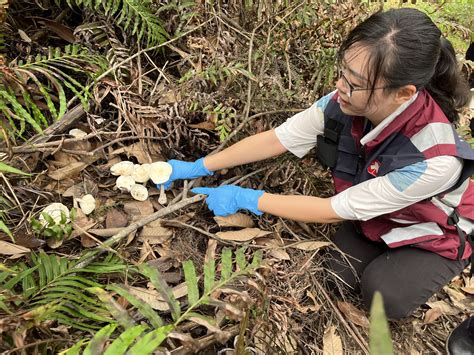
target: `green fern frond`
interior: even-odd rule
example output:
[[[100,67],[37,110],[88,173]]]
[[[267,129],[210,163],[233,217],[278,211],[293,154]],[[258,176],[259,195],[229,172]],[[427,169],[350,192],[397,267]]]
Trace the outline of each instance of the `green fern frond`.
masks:
[[[32,254],[31,265],[22,262],[7,270],[0,268],[0,287],[3,297],[2,301],[4,306],[11,310],[26,311],[27,319],[44,320],[55,320],[60,323],[84,330],[98,329],[105,323],[116,323],[103,303],[90,295],[85,291],[92,287],[99,288],[103,287],[96,281],[99,276],[110,272],[124,271],[126,267],[118,258],[109,258],[109,262],[114,266],[107,270],[102,270],[99,265],[91,264],[88,268],[78,269],[74,267],[78,262],[40,252],[38,255]],[[81,275],[87,272],[91,276],[85,277]]]
[[[144,42],[147,46],[151,46],[162,43],[169,37],[163,26],[157,16],[152,10],[152,2],[148,0],[66,0],[70,7],[76,6],[83,7],[96,11],[101,10],[107,16],[113,19],[114,23],[119,26],[132,35],[136,36],[138,40]],[[59,5],[65,1],[55,0]]]
[[[107,288],[125,299],[142,315],[148,320],[155,330],[145,333],[149,329],[143,325],[133,326],[124,323],[118,317],[122,316],[115,313],[117,321],[126,330],[111,343],[104,351],[104,355],[115,355],[134,354],[139,355],[152,353],[181,322],[187,320],[206,327],[211,331],[220,331],[214,319],[198,312],[198,308],[203,305],[223,306],[232,307],[223,301],[211,299],[213,293],[239,278],[252,272],[261,264],[262,254],[259,250],[254,255],[251,263],[247,263],[244,248],[238,250],[235,255],[235,272],[233,268],[232,251],[226,247],[222,253],[220,266],[221,272],[220,279],[216,281],[216,267],[215,259],[204,263],[204,291],[200,294],[195,265],[190,260],[183,262],[183,268],[188,294],[188,303],[186,308],[181,308],[180,304],[175,298],[171,289],[157,270],[145,264],[141,266],[140,272],[147,277],[164,300],[168,303],[173,319],[173,324],[163,325],[163,321],[156,311],[142,300],[128,292],[125,287],[118,285],[109,285]],[[107,326],[100,331],[88,342],[83,354],[91,354],[90,350],[93,348],[97,349],[108,341],[115,326]],[[91,291],[97,294],[102,301],[110,306],[114,301],[111,295],[101,289]],[[80,350],[86,342],[82,341],[60,354],[69,355],[80,354]]]
[[[129,328],[107,346],[106,345],[111,335],[117,326],[112,324],[104,327],[98,331],[92,339],[88,342],[86,347],[82,353],[83,355],[93,355],[97,354],[112,355],[123,355],[127,354],[134,355],[147,355],[152,353],[166,338],[174,327],[171,325],[164,326],[145,332],[150,329],[143,325],[139,325]],[[86,342],[82,340],[72,347],[58,354],[61,355],[77,355],[81,354],[80,350]]]
[[[38,54],[34,56],[29,56],[26,60],[14,61],[9,64],[8,71],[3,72],[3,83],[0,83],[0,110],[7,119],[14,136],[22,137],[27,127],[31,127],[37,133],[41,133],[43,129],[48,126],[51,120],[59,120],[67,112],[67,89],[74,95],[78,97],[83,105],[87,110],[90,94],[88,83],[106,70],[106,59],[98,55],[92,55],[86,48],[76,45],[70,45],[61,49],[50,47],[46,55]]]

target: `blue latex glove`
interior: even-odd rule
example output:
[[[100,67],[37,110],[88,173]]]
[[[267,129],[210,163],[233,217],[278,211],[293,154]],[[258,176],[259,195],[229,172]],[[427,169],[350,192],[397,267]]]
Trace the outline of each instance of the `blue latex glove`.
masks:
[[[168,162],[172,167],[172,173],[168,181],[164,185],[165,189],[168,189],[171,185],[173,181],[181,179],[194,179],[199,177],[213,175],[213,172],[209,171],[204,165],[204,158],[200,158],[194,162],[188,162],[177,160],[169,160]],[[161,186],[161,184],[156,184],[158,190]]]
[[[225,185],[216,188],[200,187],[191,189],[191,191],[197,194],[204,194],[208,195],[206,201],[210,210],[213,211],[216,216],[225,216],[236,213],[240,209],[246,209],[260,216],[262,213],[258,208],[258,200],[264,193],[264,191],[238,187],[233,185]]]

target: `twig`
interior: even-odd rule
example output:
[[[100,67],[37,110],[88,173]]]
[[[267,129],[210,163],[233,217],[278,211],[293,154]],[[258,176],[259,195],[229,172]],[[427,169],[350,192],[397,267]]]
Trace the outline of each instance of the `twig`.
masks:
[[[301,109],[284,109],[280,110],[277,110],[269,111],[258,113],[248,117],[248,118],[243,120],[239,125],[239,126],[232,131],[224,141],[220,144],[218,148],[214,150],[211,154],[214,154],[222,150],[231,139],[240,132],[245,125],[252,120],[259,117],[271,114],[281,113],[294,112],[300,112],[303,110]]]
[[[333,302],[322,285],[313,277],[313,281],[316,286],[326,299],[331,306],[338,317],[346,329],[358,344],[365,355],[369,355],[368,345],[363,338],[357,329],[347,323],[342,314],[337,307]]]

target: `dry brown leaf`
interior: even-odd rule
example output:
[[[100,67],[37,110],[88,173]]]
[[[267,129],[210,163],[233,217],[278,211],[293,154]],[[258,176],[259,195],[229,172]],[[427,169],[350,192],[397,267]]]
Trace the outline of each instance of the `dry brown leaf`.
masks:
[[[290,260],[290,257],[288,253],[283,249],[272,249],[269,251],[269,255],[279,260]]]
[[[145,149],[143,143],[137,142],[129,146],[123,147],[113,151],[109,154],[112,157],[119,154],[126,153],[128,157],[133,156],[137,159],[140,164],[151,163],[151,162],[160,160],[158,156],[153,155],[149,154],[147,150]]]
[[[88,248],[95,247],[97,243],[96,242],[96,241],[85,234],[81,235],[81,244],[84,248]]]
[[[257,228],[246,228],[236,231],[217,232],[216,235],[223,240],[240,241],[239,242],[249,241],[253,239],[262,237],[271,233],[271,232],[267,231],[263,231]]]
[[[430,309],[426,312],[424,317],[423,324],[428,324],[432,323],[442,315],[443,313],[441,309],[437,307]]]
[[[170,309],[168,305],[162,297],[158,291],[139,287],[127,286],[123,285],[123,287],[126,287],[129,292],[138,298],[150,305],[153,309],[163,311],[169,311]],[[184,282],[172,289],[173,294],[176,299],[182,298],[187,295],[187,286]]]
[[[474,308],[474,302],[470,301],[472,297],[468,297],[461,292],[458,291],[447,286],[443,287],[443,289],[448,295],[452,302],[454,306],[460,308],[458,309],[467,310],[473,310]]]
[[[25,247],[13,244],[9,242],[4,241],[0,241],[0,254],[7,255],[15,255],[22,254],[30,252],[30,249]]]
[[[343,354],[342,342],[340,337],[336,332],[336,328],[335,326],[331,326],[324,334],[323,339],[323,355],[339,355]]]
[[[127,226],[128,222],[128,215],[125,213],[117,209],[112,209],[107,212],[105,221],[105,225],[107,229],[112,228],[121,228]]]
[[[49,171],[47,174],[51,179],[59,181],[68,178],[75,176],[89,165],[89,163],[81,162],[74,162],[62,168],[53,171]]]
[[[208,121],[204,121],[196,124],[189,124],[189,127],[193,128],[202,129],[212,131],[216,130],[215,129],[215,123]]]
[[[426,302],[427,305],[433,309],[438,309],[440,310],[442,314],[449,315],[456,315],[460,313],[460,310],[452,306],[446,302],[441,300],[437,301],[431,302]]]
[[[161,244],[169,240],[173,236],[173,232],[171,229],[163,227],[152,222],[148,225],[144,226],[138,240],[145,241],[152,245],[157,244]],[[158,221],[153,221],[156,222]]]
[[[231,215],[225,216],[215,216],[214,219],[219,226],[222,227],[236,227],[249,228],[254,226],[254,222],[250,216],[242,213],[236,213]]]
[[[369,321],[364,312],[360,310],[352,304],[347,302],[339,301],[338,300],[337,305],[340,310],[349,320],[355,324],[367,329],[368,329],[369,325]]]
[[[303,241],[303,242],[296,244],[290,246],[294,248],[307,251],[313,251],[327,246],[332,244],[331,242],[323,241]]]
[[[142,216],[146,216],[152,214],[154,211],[151,201],[147,200],[148,201],[132,201],[124,203],[123,207],[125,212],[134,219],[141,218]]]

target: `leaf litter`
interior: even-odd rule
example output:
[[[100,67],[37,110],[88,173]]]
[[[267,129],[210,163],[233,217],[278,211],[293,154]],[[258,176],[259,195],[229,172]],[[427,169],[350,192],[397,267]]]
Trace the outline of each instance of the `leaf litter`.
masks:
[[[176,42],[176,47],[168,47],[178,61],[168,70],[168,61],[151,52],[117,68],[113,75],[102,78],[97,84],[93,108],[73,122],[72,127],[60,126],[35,146],[19,143],[9,163],[23,169],[28,158],[27,171],[37,174],[32,178],[17,178],[8,174],[15,196],[3,186],[4,197],[21,202],[13,205],[9,223],[16,235],[27,235],[33,241],[26,214],[35,215],[48,203],[61,202],[73,207],[74,201],[90,194],[96,198],[96,208],[87,215],[78,210],[70,239],[28,247],[13,243],[5,234],[0,241],[1,266],[30,261],[31,253],[44,250],[49,254],[76,259],[83,249],[93,248],[164,208],[158,201],[159,190],[148,182],[149,195],[146,201],[136,201],[115,187],[115,178],[110,172],[110,167],[120,161],[132,161],[136,164],[147,164],[172,158],[192,160],[218,149],[232,132],[248,135],[274,127],[296,111],[313,103],[315,98],[332,88],[335,79],[324,82],[330,71],[311,77],[314,69],[299,58],[310,53],[324,53],[309,59],[313,62],[321,62],[330,55],[340,36],[367,14],[350,3],[332,9],[314,4],[300,12],[291,8],[281,9],[286,15],[276,15],[277,8],[261,8],[255,16],[263,23],[261,32],[257,31],[252,53],[249,45],[250,33],[245,19],[238,25],[223,16],[217,24],[219,31],[209,24]],[[180,266],[183,261],[192,260],[196,266],[196,275],[203,275],[205,261],[216,259],[225,247],[247,246],[247,257],[256,250],[264,250],[264,261],[256,277],[231,285],[211,296],[217,313],[238,321],[226,330],[207,308],[209,318],[190,317],[189,324],[176,330],[173,338],[196,349],[222,342],[233,345],[229,339],[241,333],[248,344],[259,351],[271,349],[290,354],[302,349],[328,354],[359,353],[365,350],[353,337],[354,327],[364,346],[367,341],[367,313],[361,309],[361,300],[339,284],[344,301],[325,295],[318,286],[330,278],[323,265],[325,249],[332,247],[328,239],[335,227],[285,221],[288,229],[280,228],[278,219],[270,216],[257,217],[244,213],[212,218],[203,206],[193,203],[127,233],[126,240],[112,249],[119,258],[134,267],[144,264],[153,265],[170,285],[175,298],[185,305],[188,291]],[[448,331],[474,310],[472,299],[473,286],[466,276],[456,279],[417,310],[407,323],[391,325],[392,335],[399,353],[422,353],[442,348]],[[221,171],[199,183],[203,185],[216,185],[233,176],[244,177],[263,167],[260,173],[243,179],[241,186],[268,189],[276,193],[291,191],[309,195],[330,196],[332,189],[327,171],[317,167],[313,157],[297,161],[280,156],[272,161]],[[116,276],[103,282],[117,283],[165,317],[170,315],[170,305],[157,290],[131,278],[126,280]],[[0,321],[0,332],[10,333],[18,347],[36,341],[31,331],[15,332],[16,327],[36,313],[24,313],[22,317],[9,316]],[[90,40],[92,45],[104,50],[95,37],[80,31],[71,31],[74,21],[59,22],[45,19],[45,25],[64,40]],[[104,32],[117,51],[109,64],[110,68],[132,54],[115,34]],[[36,42],[46,46],[55,39],[39,38],[21,30],[22,49]],[[306,24],[299,14],[313,12],[321,19],[319,30]],[[174,204],[185,199],[180,194],[185,184],[176,183],[167,193]],[[117,310],[134,316],[133,308],[125,298],[118,298]],[[266,313],[246,321],[244,317],[249,308],[264,309]],[[168,26],[178,28],[184,24],[174,22],[184,10],[167,10],[178,16],[170,16]],[[69,128],[80,128],[89,133],[83,138],[70,138]],[[195,11],[188,24],[203,24],[203,10]],[[246,88],[255,82],[261,87],[246,101]],[[288,56],[287,63],[264,61],[267,54],[272,58]],[[346,23],[334,24],[324,20],[334,16],[346,18]],[[65,336],[85,336],[59,325]],[[249,54],[253,54],[253,68],[261,68],[261,73],[246,66]],[[256,114],[249,125],[237,129],[242,120]],[[306,82],[311,90],[295,87],[295,82]],[[266,44],[269,28],[274,29],[271,44]],[[199,288],[205,288],[206,281],[199,277]],[[50,326],[49,321],[42,321],[41,327]],[[132,51],[138,52],[136,45],[129,44]],[[251,108],[246,117],[245,108],[248,104]],[[218,334],[210,339],[206,332]]]

